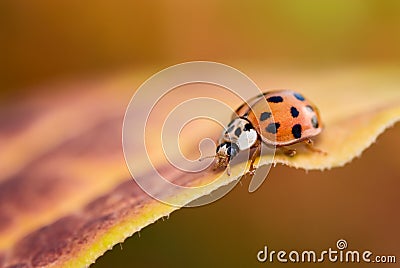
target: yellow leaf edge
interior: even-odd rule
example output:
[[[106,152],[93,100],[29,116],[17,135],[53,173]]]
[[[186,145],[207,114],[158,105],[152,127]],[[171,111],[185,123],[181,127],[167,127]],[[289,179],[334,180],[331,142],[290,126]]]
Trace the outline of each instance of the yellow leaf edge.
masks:
[[[139,212],[134,214],[132,217],[121,220],[118,224],[107,230],[107,232],[97,237],[92,244],[88,245],[85,249],[79,252],[72,258],[63,262],[60,267],[87,267],[93,263],[108,250],[112,249],[112,247],[130,237],[145,227],[164,217],[168,217],[173,212],[180,208],[171,206],[152,199],[151,201],[144,205]],[[321,170],[336,167],[340,167],[350,162],[355,158],[360,156],[362,152],[374,143],[379,135],[400,120],[400,107],[394,107],[375,114],[368,125],[368,131],[361,130],[363,143],[362,141],[351,148],[350,153],[347,158],[336,161],[330,161],[326,166],[306,165],[297,164],[295,160],[286,157],[276,156],[272,164],[280,164],[287,165],[291,167],[307,169],[317,169]],[[203,187],[197,192],[189,196],[185,191],[173,198],[180,203],[189,203],[205,195],[209,194],[215,190],[232,182],[239,179],[242,175],[235,175],[237,170],[242,170],[242,165],[246,165],[249,163],[245,162],[233,167],[231,176],[223,176],[215,183]],[[271,164],[271,157],[261,157],[259,165],[264,165]]]

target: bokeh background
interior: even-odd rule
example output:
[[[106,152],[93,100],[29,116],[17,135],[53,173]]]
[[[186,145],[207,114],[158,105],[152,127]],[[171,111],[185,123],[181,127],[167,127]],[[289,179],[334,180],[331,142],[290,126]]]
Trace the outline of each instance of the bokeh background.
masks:
[[[398,64],[400,60],[400,5],[398,1],[345,0],[333,1],[251,1],[247,3],[240,1],[194,1],[188,2],[176,0],[166,1],[109,1],[105,0],[87,1],[53,1],[49,0],[27,1],[3,0],[0,4],[0,27],[1,31],[0,48],[0,86],[2,94],[13,95],[50,81],[107,73],[127,68],[149,68],[155,71],[180,62],[195,60],[211,60],[239,66],[244,70],[246,64],[283,67],[288,66],[325,68],[333,65],[390,63]]]
[[[46,96],[49,91],[65,90],[66,87],[53,86],[89,78],[94,80],[130,70],[144,73],[143,79],[170,65],[193,60],[207,60],[221,62],[243,70],[259,66],[284,70],[324,70],[354,67],[379,66],[398,67],[400,63],[400,1],[343,0],[331,1],[224,1],[120,1],[53,1],[1,0],[0,8],[0,105],[9,106],[22,98]],[[308,172],[281,167],[272,170],[267,182],[255,194],[249,194],[246,187],[238,187],[223,199],[208,206],[194,209],[184,209],[172,214],[169,218],[151,225],[122,244],[123,251],[119,245],[99,259],[93,267],[126,267],[137,266],[156,267],[199,266],[234,266],[241,267],[257,265],[256,254],[265,244],[275,249],[310,249],[321,250],[334,246],[338,239],[345,238],[351,248],[363,250],[368,249],[378,254],[395,254],[400,262],[399,232],[400,218],[398,213],[400,169],[396,158],[390,158],[399,148],[399,125],[385,134],[380,141],[363,156],[344,168],[325,172]]]

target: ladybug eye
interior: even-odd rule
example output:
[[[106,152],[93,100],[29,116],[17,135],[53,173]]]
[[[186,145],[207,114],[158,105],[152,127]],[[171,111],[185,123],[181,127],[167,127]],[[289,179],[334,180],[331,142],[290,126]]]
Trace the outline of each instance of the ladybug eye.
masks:
[[[238,146],[234,143],[230,143],[232,144],[228,147],[227,152],[228,156],[229,154],[230,159],[231,159],[237,155],[239,151],[239,150]]]
[[[232,147],[229,147],[227,150],[227,153],[230,157],[234,152],[233,150]]]

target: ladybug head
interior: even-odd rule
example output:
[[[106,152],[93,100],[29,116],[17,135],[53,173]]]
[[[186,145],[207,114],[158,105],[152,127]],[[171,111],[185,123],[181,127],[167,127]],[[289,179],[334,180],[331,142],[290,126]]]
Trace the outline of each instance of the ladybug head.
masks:
[[[219,144],[216,149],[216,159],[217,157],[216,167],[224,167],[228,166],[230,160],[236,156],[239,152],[240,151],[239,146],[235,143],[228,142],[224,142],[224,143]]]
[[[219,144],[216,149],[216,154],[212,156],[207,156],[198,160],[201,161],[207,158],[216,158],[214,168],[220,168],[218,167],[227,168],[228,176],[230,172],[229,169],[229,162],[241,151],[249,149],[258,140],[258,135],[256,131],[252,125],[247,119],[241,118],[235,118],[228,124],[227,129],[223,132],[219,141]]]

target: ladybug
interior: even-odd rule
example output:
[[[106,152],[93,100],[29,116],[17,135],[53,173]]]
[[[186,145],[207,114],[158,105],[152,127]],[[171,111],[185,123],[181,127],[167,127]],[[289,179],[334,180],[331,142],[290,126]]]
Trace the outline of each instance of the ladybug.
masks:
[[[295,149],[286,148],[286,146],[304,142],[310,150],[324,154],[326,153],[314,147],[311,138],[317,136],[322,130],[322,122],[317,107],[301,94],[291,90],[274,90],[259,95],[251,99],[237,108],[235,112],[232,116],[231,121],[222,134],[217,146],[215,155],[216,161],[214,169],[221,167],[225,168],[228,167],[227,171],[228,175],[230,174],[229,167],[229,162],[233,158],[241,151],[255,148],[251,161],[249,172],[254,175],[255,169],[253,165],[255,160],[260,153],[261,149],[261,143],[279,148],[285,154],[289,156],[293,156],[297,153]]]

